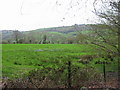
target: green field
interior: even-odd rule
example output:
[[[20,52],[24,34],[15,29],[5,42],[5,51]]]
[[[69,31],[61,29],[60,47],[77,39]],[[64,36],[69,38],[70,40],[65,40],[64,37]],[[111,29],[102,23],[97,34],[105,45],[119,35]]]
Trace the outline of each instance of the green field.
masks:
[[[20,77],[25,74],[32,70],[37,69],[42,69],[45,67],[55,68],[59,68],[62,65],[66,65],[66,63],[68,60],[72,62],[72,65],[78,66],[81,67],[81,68],[86,66],[86,64],[79,63],[78,61],[80,60],[81,56],[85,56],[86,55],[90,56],[97,55],[102,53],[102,51],[98,50],[96,46],[89,44],[88,45],[82,44],[81,45],[75,44],[3,44],[2,47],[2,69],[3,77],[13,78],[18,77]],[[102,65],[95,64],[95,61],[101,59],[99,58],[93,58],[93,60],[89,62],[89,64],[87,65],[92,66],[99,70],[98,71],[102,72]],[[112,63],[112,64],[107,65],[107,71],[113,71],[117,70],[117,64]]]

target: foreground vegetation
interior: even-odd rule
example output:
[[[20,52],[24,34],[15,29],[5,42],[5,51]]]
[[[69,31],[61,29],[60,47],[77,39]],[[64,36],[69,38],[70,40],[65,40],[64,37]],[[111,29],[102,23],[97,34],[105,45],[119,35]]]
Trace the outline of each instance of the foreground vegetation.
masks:
[[[54,81],[54,83],[57,83],[57,85],[63,85],[65,86],[68,80],[68,78],[69,72],[70,74],[70,78],[72,78],[70,82],[72,82],[72,85],[77,85],[78,81],[82,83],[78,83],[82,85],[83,85],[83,81],[98,80],[103,80],[103,76],[101,78],[101,75],[103,75],[103,65],[104,66],[101,62],[107,59],[106,68],[106,72],[117,72],[117,57],[113,57],[112,60],[106,57],[103,51],[100,51],[98,48],[100,47],[90,44],[86,44],[88,45],[82,44],[81,45],[75,44],[3,44],[2,47],[3,47],[2,52],[3,52],[2,63],[3,68],[2,69],[3,74],[3,78],[7,78],[10,80],[18,79],[27,77],[32,78],[32,80],[37,78],[37,80],[45,80],[45,77],[49,82],[49,79]],[[68,62],[72,63],[71,64],[70,66]],[[28,79],[23,79],[25,80],[20,80],[23,81]],[[39,82],[39,86],[40,84],[42,82]],[[80,81],[83,80],[82,82]],[[70,72],[69,71],[70,68]],[[59,80],[59,84],[58,82]]]

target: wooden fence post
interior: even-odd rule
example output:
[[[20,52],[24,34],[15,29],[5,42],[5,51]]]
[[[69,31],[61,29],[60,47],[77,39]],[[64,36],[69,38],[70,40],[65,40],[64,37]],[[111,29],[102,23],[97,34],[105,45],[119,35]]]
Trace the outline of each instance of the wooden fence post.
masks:
[[[103,65],[103,69],[104,77],[104,81],[106,84],[106,68],[105,64],[106,62],[104,60]]]
[[[71,61],[68,61],[68,88],[71,88]]]

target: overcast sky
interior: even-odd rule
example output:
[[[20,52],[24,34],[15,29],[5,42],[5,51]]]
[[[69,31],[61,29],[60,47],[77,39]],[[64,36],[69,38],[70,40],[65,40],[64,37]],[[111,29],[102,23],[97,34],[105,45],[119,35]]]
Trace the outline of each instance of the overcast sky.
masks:
[[[86,0],[49,0],[0,0],[0,30],[16,30],[25,31],[32,30],[40,28],[54,27],[61,26],[67,26],[77,24],[87,24],[94,23],[96,18],[94,14],[92,13],[93,9],[93,1],[95,0],[87,0],[87,2],[85,2]]]

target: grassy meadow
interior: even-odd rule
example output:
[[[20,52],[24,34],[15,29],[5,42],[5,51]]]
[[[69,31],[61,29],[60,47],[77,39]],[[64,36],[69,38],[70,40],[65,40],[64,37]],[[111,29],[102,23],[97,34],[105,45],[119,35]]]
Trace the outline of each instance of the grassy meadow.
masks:
[[[3,44],[2,47],[2,69],[3,77],[14,78],[20,77],[28,73],[29,71],[37,69],[42,69],[48,67],[56,69],[62,66],[62,65],[65,66],[68,60],[72,62],[72,66],[73,65],[77,66],[81,68],[86,67],[86,65],[79,62],[80,58],[86,55],[88,56],[92,56],[97,55],[102,53],[102,51],[98,50],[96,46],[89,44],[91,45],[80,44],[82,45],[74,44]],[[95,67],[99,72],[102,72],[102,65],[100,64],[96,64],[94,63],[98,60],[101,60],[101,58],[95,57],[87,64],[89,66]],[[108,64],[106,68],[107,71],[115,71],[117,68],[117,64],[111,63],[113,64]]]

